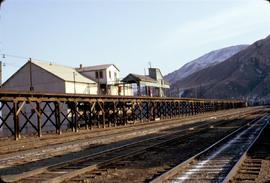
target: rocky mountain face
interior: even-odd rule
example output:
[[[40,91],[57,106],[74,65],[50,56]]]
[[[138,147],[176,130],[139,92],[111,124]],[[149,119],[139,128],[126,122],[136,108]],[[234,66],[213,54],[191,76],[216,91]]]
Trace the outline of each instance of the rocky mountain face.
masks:
[[[266,38],[258,41],[224,61],[216,65],[204,69],[194,73],[178,81],[171,86],[171,94],[174,96],[190,97],[209,98],[218,98],[233,99],[231,98],[245,99],[251,101],[269,101],[270,97],[270,35]]]
[[[179,80],[184,78],[198,71],[208,67],[219,63],[229,58],[240,51],[248,47],[248,45],[236,45],[238,46],[234,46],[228,47],[210,52],[184,65],[184,66],[177,70],[165,76],[166,80],[173,84],[174,83]]]

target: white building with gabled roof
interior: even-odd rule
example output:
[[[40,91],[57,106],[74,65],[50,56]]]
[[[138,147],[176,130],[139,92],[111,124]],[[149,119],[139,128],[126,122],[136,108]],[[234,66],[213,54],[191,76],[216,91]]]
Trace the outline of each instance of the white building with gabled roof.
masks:
[[[98,94],[103,95],[133,95],[132,90],[132,88],[122,83],[119,78],[120,76],[120,70],[113,64],[104,64],[102,65],[89,66],[83,67],[81,64],[80,67],[75,69],[79,72],[79,73],[92,80],[96,82],[98,87]]]
[[[7,80],[2,86],[3,89],[22,91],[48,92],[53,93],[68,93],[73,94],[71,93],[80,94],[97,94],[97,83],[94,81],[84,76],[78,72],[73,68],[65,66],[49,63],[34,61],[29,61],[24,65]]]
[[[29,61],[25,64],[8,79],[2,86],[3,89],[9,90],[24,91],[28,91],[48,93],[54,93],[77,94],[86,94],[97,95],[97,83],[90,79],[77,72],[75,68],[54,64],[35,61]],[[42,118],[42,124],[47,123],[42,129],[45,131],[53,130],[55,127],[52,123],[46,122],[46,118]],[[24,104],[29,106],[24,106],[23,112],[29,117],[32,113],[32,107],[28,104]],[[21,132],[24,133],[33,132],[32,124],[26,123],[24,130]],[[69,113],[70,109],[67,104],[62,106],[62,113],[65,115]],[[63,129],[67,128],[69,124],[67,119],[62,119],[62,127]],[[13,119],[8,117],[7,123],[9,124],[9,128],[13,129]],[[8,110],[5,106],[2,110],[2,116],[6,116],[8,114]],[[4,134],[9,133],[8,127],[4,126],[3,125],[2,129]],[[48,108],[43,109],[44,113],[49,115],[52,111]],[[37,116],[32,116],[32,121],[37,121]],[[52,103],[48,105],[53,109],[54,105]],[[20,114],[19,118],[23,120],[23,116]],[[45,104],[42,104],[41,107],[43,108]]]

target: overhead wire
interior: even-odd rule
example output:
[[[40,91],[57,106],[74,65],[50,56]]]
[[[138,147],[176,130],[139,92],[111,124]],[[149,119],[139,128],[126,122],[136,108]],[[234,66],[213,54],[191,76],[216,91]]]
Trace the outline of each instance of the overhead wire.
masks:
[[[52,62],[44,59],[40,59],[29,57],[21,56],[10,54],[3,53],[1,54],[0,54],[2,57],[3,58],[9,57],[13,58],[22,59],[29,60],[31,58],[33,60],[45,62]]]
[[[3,67],[6,67],[7,69],[6,70],[10,70],[6,73],[8,73],[8,75],[4,74],[6,75],[6,80],[11,74],[12,76],[11,68],[9,67],[11,67],[13,68],[12,70],[16,70],[21,67],[22,67],[23,64],[21,60],[24,60],[25,63],[25,61],[30,59],[30,57],[21,56],[17,55],[2,53],[0,53],[0,60]],[[51,63],[51,62],[43,60],[37,59],[33,59],[31,58],[32,60],[46,62]],[[9,69],[7,67],[8,67],[11,69]]]

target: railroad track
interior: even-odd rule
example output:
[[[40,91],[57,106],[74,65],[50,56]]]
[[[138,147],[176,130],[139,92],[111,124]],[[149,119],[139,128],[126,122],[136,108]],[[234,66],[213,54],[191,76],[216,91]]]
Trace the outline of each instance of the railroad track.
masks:
[[[100,132],[101,130],[104,135],[106,135],[109,133],[114,130],[117,131],[121,130],[124,131],[128,131],[128,129],[132,128],[132,130],[139,128],[143,125],[145,126],[149,126],[154,124],[158,126],[159,125],[163,125],[164,121],[170,124],[176,121],[183,120],[194,120],[199,119],[203,117],[205,118],[210,117],[214,117],[222,115],[227,114],[244,111],[255,110],[259,108],[239,108],[241,109],[233,110],[220,111],[214,112],[209,112],[192,116],[184,116],[177,118],[170,119],[166,119],[159,121],[155,121],[144,123],[138,123],[130,125],[124,126],[119,126],[116,128],[109,128],[101,129],[95,128],[89,135],[89,130],[84,130],[80,131],[80,135],[76,134],[69,134],[72,132],[67,132],[63,134],[61,136],[54,134],[50,134],[44,135],[40,140],[36,137],[32,137],[30,136],[26,139],[22,139],[19,141],[14,141],[13,139],[5,138],[0,138],[1,141],[0,146],[0,155],[2,154],[14,152],[18,151],[23,149],[24,150],[35,148],[46,145],[50,145],[73,141],[79,140],[83,140],[85,138],[96,136],[95,132],[101,133]],[[12,146],[10,147],[11,142]]]
[[[190,130],[185,129],[179,130],[169,134],[162,135],[148,139],[137,142],[130,143],[126,145],[94,154],[62,163],[55,165],[42,168],[27,172],[17,175],[3,176],[1,177],[3,181],[8,182],[16,181],[23,182],[60,182],[74,177],[90,171],[95,171],[103,167],[111,164],[119,160],[139,154],[148,150],[152,148],[163,146],[169,143],[177,141],[184,141],[185,137],[189,137],[191,134],[211,128],[216,125],[224,123],[227,123],[227,121],[212,121],[210,122],[206,122],[198,125],[194,125]]]
[[[170,121],[164,125],[164,121],[162,124],[161,122],[153,126],[149,125],[150,126],[138,126],[130,127],[131,129],[126,128],[124,129],[119,129],[120,131],[113,132],[112,131],[110,135],[107,131],[105,132],[100,132],[100,135],[90,138],[82,140],[77,140],[60,145],[56,144],[44,147],[39,149],[39,148],[32,150],[27,150],[20,152],[9,153],[5,155],[0,155],[0,162],[1,166],[11,166],[22,163],[31,162],[33,158],[35,160],[48,158],[52,156],[53,154],[56,155],[70,151],[79,150],[92,144],[99,144],[106,140],[110,139],[114,139],[118,136],[122,138],[126,136],[127,138],[131,138],[133,136],[129,133],[133,133],[134,138],[136,136],[145,135],[147,131],[152,131],[148,134],[152,133],[152,134],[170,127],[175,127],[194,122],[192,123],[201,121],[201,116],[197,116],[189,119],[193,121],[182,122],[179,125],[179,119],[177,119]],[[239,115],[247,115],[253,113],[254,109],[249,110],[231,111],[223,111],[223,114],[216,113],[214,116],[213,113],[211,118],[208,114],[206,120],[215,120],[215,118],[220,118],[228,116]],[[25,144],[20,144],[21,147]]]
[[[231,125],[236,125],[238,120],[234,120],[230,122],[227,121],[225,124],[212,126],[208,129],[185,137],[180,139],[176,140],[157,146],[150,148],[146,152],[141,152],[135,156],[127,157],[116,162],[112,162],[111,164],[103,166],[96,170],[84,173],[72,178],[65,181],[66,182],[103,182],[147,182],[155,175],[165,171],[173,167],[180,162],[185,160],[195,154],[195,152],[208,146],[207,144],[210,144],[216,141],[232,131],[234,129],[228,130]],[[196,147],[193,151],[193,147]],[[237,128],[236,126],[232,128]],[[210,136],[211,140],[209,138]]]
[[[165,173],[152,180],[151,183],[164,182],[227,182],[231,177],[232,172],[235,172],[234,167],[243,157],[243,154],[245,154],[257,139],[260,135],[263,130],[267,125],[269,121],[270,116],[268,115],[263,116],[263,117],[248,125],[243,126],[217,142],[208,148],[203,151],[171,169]]]
[[[270,143],[269,138],[270,130],[270,126],[269,123],[267,128],[263,131],[261,135],[254,144],[242,157],[236,165],[235,164],[234,170],[228,178],[230,181],[228,182],[241,183],[248,183],[265,182],[269,182],[270,180],[270,175],[269,177],[270,169],[270,165],[269,167],[270,159]]]
[[[230,181],[228,182],[246,183],[248,182],[251,183],[251,182],[256,183],[256,179],[257,179],[260,173],[262,164],[262,160],[263,160],[262,156],[255,158],[251,158],[246,156],[245,155],[244,160],[239,167],[237,165],[237,170],[234,175],[230,176]]]

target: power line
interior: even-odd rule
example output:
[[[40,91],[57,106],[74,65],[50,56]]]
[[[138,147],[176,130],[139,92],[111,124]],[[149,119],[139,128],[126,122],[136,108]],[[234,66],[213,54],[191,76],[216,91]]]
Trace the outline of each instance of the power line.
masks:
[[[28,58],[21,56],[12,55],[8,54],[2,54],[2,58],[10,57],[20,59],[28,59]]]
[[[16,68],[21,66],[22,65],[15,64],[13,63],[17,61],[13,59],[15,58],[16,59],[21,59],[25,60],[25,57],[17,56],[6,54],[0,54],[0,59],[2,63],[2,66],[9,66],[16,67]],[[6,60],[7,56],[8,57],[12,58],[12,61],[9,60],[11,59]]]
[[[15,63],[17,62],[13,59],[18,59],[26,61],[26,60],[28,61],[32,59],[29,56],[28,58],[24,56],[20,56],[11,54],[7,54],[3,53],[1,54],[0,55],[0,65],[1,63],[0,70],[0,87],[2,84],[2,66],[11,66],[15,68],[17,68],[21,67],[21,65],[15,64],[14,65],[14,61]],[[39,59],[35,59],[33,60],[39,61],[51,63],[51,62]],[[30,87],[30,91],[32,88],[34,87]],[[13,61],[10,61],[11,60]],[[12,63],[9,63],[10,62]]]
[[[45,62],[49,62],[47,63],[52,62],[44,59],[40,59],[29,57],[15,55],[3,53],[1,54],[2,58],[6,58],[9,57],[19,59],[29,60],[31,58],[33,60]]]
[[[7,67],[5,66],[10,66],[16,68],[20,67],[21,65],[14,64],[12,63],[2,62],[3,65],[1,66]]]

